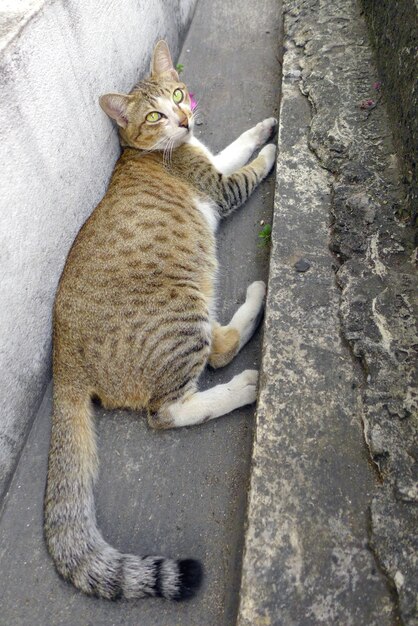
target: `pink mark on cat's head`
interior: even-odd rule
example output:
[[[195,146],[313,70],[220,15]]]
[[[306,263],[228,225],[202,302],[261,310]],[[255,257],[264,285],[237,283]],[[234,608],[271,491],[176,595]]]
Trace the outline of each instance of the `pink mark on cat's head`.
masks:
[[[193,93],[191,92],[189,92],[190,102],[190,107],[192,112],[196,109],[197,105],[197,102],[195,98]]]
[[[382,85],[381,81],[376,81],[378,82],[373,83],[373,88],[377,91],[379,91],[380,90]]]

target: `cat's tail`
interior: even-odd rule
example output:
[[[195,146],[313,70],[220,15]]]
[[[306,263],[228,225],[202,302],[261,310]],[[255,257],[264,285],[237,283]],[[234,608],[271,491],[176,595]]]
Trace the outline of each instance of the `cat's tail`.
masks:
[[[173,560],[155,556],[140,557],[129,554],[122,554],[106,543],[97,527],[93,495],[93,487],[97,469],[97,457],[95,435],[89,396],[82,397],[72,389],[68,394],[56,386],[54,393],[54,410],[45,501],[45,536],[49,551],[60,574],[85,593],[110,599],[158,596],[173,600],[182,600],[193,596],[200,584],[202,577],[202,569],[200,563],[194,560]]]

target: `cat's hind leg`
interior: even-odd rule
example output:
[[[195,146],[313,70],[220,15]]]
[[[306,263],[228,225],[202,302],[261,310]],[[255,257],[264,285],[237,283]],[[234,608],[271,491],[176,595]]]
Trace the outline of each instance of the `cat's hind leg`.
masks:
[[[214,368],[222,367],[231,361],[252,336],[258,325],[264,306],[264,302],[266,291],[266,287],[264,281],[254,281],[247,289],[246,299],[244,303],[236,312],[227,326],[214,325],[212,329],[212,339],[211,352],[209,356],[208,363]]]
[[[245,370],[234,377],[227,383],[218,385],[208,390],[191,394],[173,403],[161,408],[156,416],[150,416],[149,422],[152,427],[163,429],[194,425],[206,422],[226,414],[242,406],[253,403],[256,399],[258,374],[257,370]]]
[[[219,153],[212,158],[213,162],[218,171],[224,174],[229,174],[240,168],[247,163],[254,151],[263,145],[272,135],[277,123],[276,118],[267,118],[252,128],[246,131],[232,143]]]
[[[199,424],[226,414],[242,406],[255,402],[258,374],[257,370],[245,370],[226,384],[222,384],[201,392],[192,389],[181,398],[173,402],[167,401],[155,412],[149,412],[148,422],[151,427],[157,429],[164,429]],[[264,281],[255,281],[247,289],[246,300],[236,312],[227,326],[220,326],[215,323],[212,327],[212,337],[211,352],[207,362],[214,367],[220,367],[227,364],[248,341],[256,329],[263,310],[266,288]]]

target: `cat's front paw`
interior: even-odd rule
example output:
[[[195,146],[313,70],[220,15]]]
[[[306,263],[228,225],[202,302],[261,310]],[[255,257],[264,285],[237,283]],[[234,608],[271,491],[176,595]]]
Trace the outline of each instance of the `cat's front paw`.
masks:
[[[266,174],[270,172],[275,162],[276,156],[276,152],[277,148],[275,144],[268,144],[260,151],[259,156],[261,156],[265,159],[266,163]]]
[[[256,125],[253,129],[254,136],[257,148],[263,145],[266,141],[270,139],[274,133],[275,129],[277,125],[277,119],[272,117],[264,120]]]

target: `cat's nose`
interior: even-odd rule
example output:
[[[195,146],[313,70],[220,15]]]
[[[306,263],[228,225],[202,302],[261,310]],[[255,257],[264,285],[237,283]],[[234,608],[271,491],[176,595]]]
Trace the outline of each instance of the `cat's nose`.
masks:
[[[187,117],[188,116],[184,116],[184,117],[180,119],[179,124],[179,126],[187,129],[188,131],[189,127],[189,121]]]

